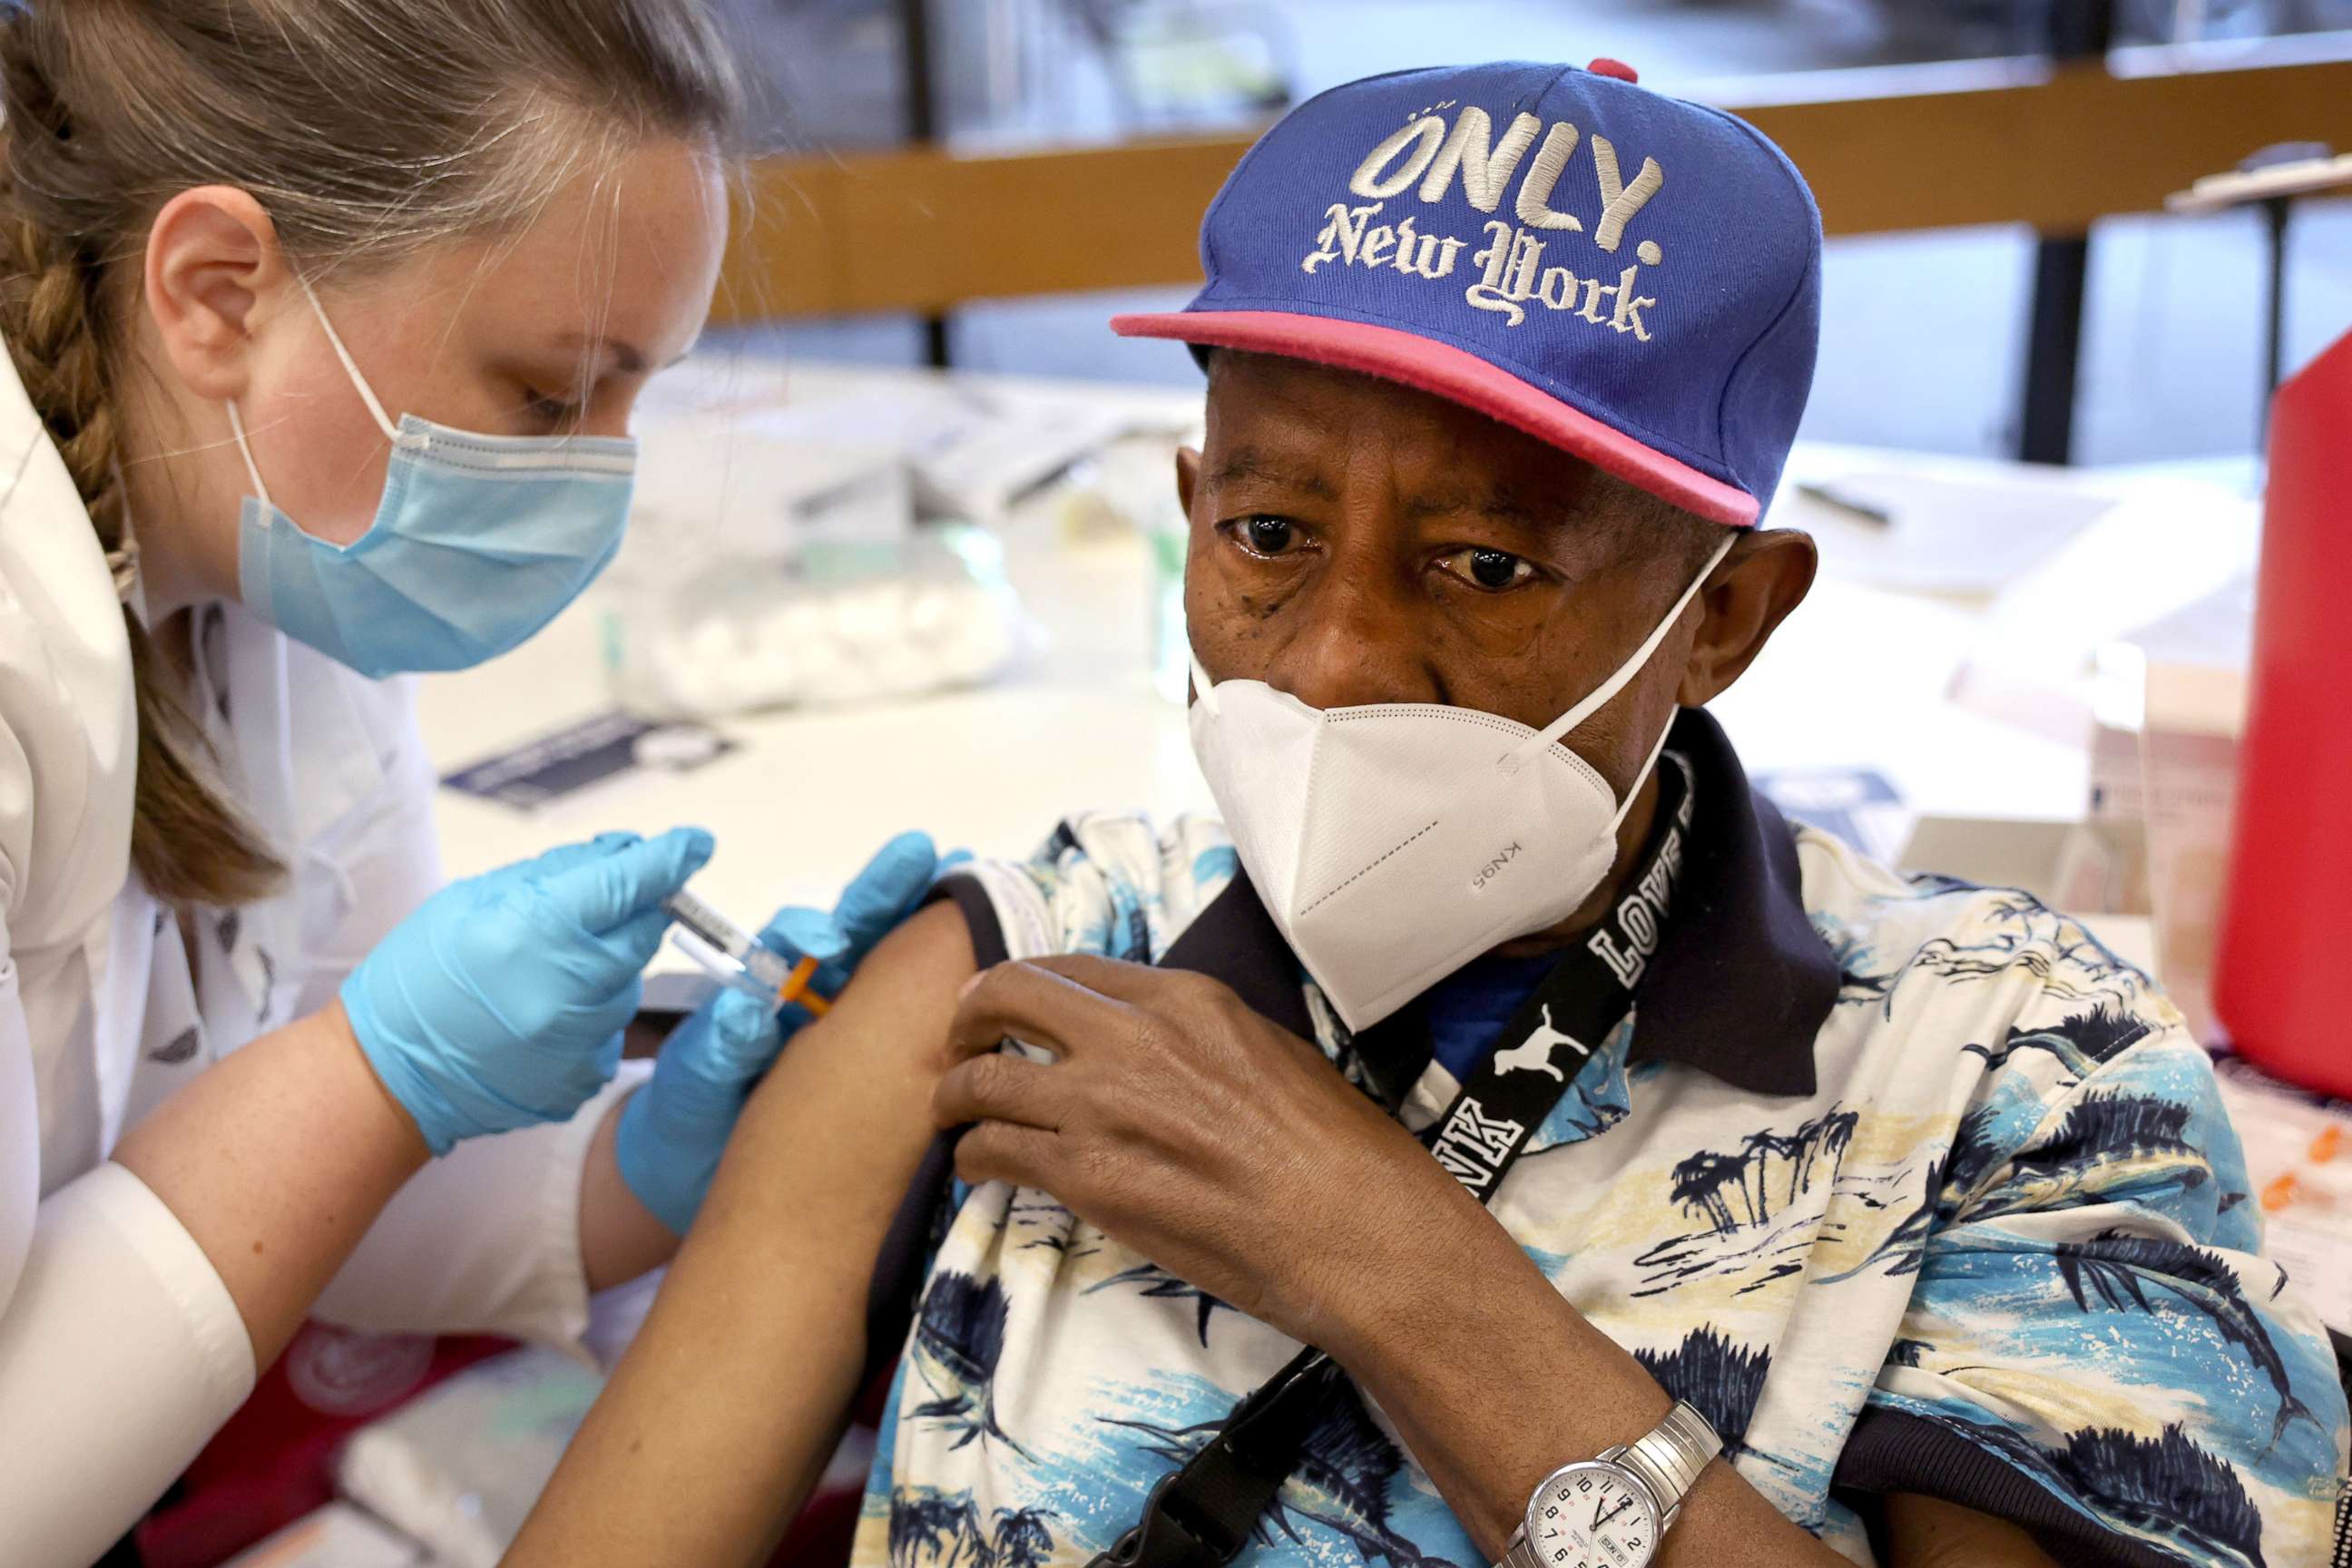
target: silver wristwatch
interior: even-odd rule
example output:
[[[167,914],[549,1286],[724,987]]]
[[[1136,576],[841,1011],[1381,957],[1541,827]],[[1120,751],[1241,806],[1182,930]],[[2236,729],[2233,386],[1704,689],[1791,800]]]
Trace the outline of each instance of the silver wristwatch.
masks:
[[[1678,1403],[1656,1428],[1632,1445],[1611,1448],[1594,1459],[1569,1464],[1544,1479],[1531,1496],[1521,1528],[1513,1535],[1502,1568],[1640,1568],[1651,1562],[1664,1531],[1674,1524],[1683,1500],[1707,1463],[1721,1451],[1721,1439],[1704,1416],[1687,1404]]]

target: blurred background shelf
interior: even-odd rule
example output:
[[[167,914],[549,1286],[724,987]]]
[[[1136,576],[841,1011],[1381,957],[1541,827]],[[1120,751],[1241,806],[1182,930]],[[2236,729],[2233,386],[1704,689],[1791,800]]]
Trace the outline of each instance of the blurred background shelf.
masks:
[[[1745,110],[1788,145],[1818,189],[1830,231],[1822,365],[1804,433],[1814,438],[1970,455],[2114,464],[2252,451],[2259,428],[2266,265],[2256,216],[2161,216],[2161,196],[2275,140],[2352,142],[2352,0],[1726,0],[1714,4],[1504,0],[730,0],[759,73],[774,87],[749,248],[739,249],[720,307],[745,342],[797,357],[1186,384],[1190,362],[1166,344],[1109,342],[1100,324],[1116,309],[1166,309],[1186,292],[1199,209],[1253,133],[1286,102],[1366,72],[1470,58],[1626,58],[1654,85]],[[2352,200],[2306,203],[2290,239],[2286,368],[2301,363],[2352,310]]]

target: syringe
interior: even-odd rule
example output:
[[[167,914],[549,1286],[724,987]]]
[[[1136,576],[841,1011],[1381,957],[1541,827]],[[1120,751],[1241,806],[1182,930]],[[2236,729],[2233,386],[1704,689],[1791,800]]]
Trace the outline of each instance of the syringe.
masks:
[[[665,901],[663,907],[679,924],[672,935],[673,943],[719,982],[776,1005],[796,1003],[819,1016],[830,1009],[828,1000],[809,987],[819,966],[818,959],[803,956],[795,965],[762,944],[753,935],[692,894],[681,889]]]

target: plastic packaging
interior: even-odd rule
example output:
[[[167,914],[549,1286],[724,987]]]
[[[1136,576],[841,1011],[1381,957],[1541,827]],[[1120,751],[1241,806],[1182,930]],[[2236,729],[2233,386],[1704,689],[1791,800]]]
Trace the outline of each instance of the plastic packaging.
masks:
[[[344,1494],[432,1551],[436,1562],[452,1568],[493,1568],[509,1547],[603,1385],[598,1373],[554,1350],[533,1347],[483,1362],[352,1436],[340,1462],[338,1479]]]
[[[783,706],[858,704],[983,683],[1009,667],[1028,638],[1027,624],[1003,572],[1001,548],[991,534],[966,525],[937,525],[903,541],[810,545],[781,563],[714,557],[676,572],[633,570],[603,586],[605,663],[616,699],[631,711],[648,716],[708,718]]]
[[[2279,389],[2273,404],[2247,721],[2242,745],[2229,887],[2214,985],[2215,1007],[2237,1050],[2268,1072],[2307,1089],[2352,1098],[2352,1052],[2341,1024],[2342,956],[2352,944],[2352,733],[2344,709],[2352,686],[2352,643],[2342,632],[2342,607],[2352,595],[2352,333],[2347,333]]]
[[[1064,535],[1074,540],[1129,531],[1142,537],[1149,555],[1148,600],[1143,611],[1150,632],[1150,654],[1153,685],[1169,701],[1182,704],[1191,688],[1191,649],[1184,615],[1183,587],[1192,526],[1170,479],[1178,446],[1200,447],[1205,437],[1198,429],[1180,434],[1141,433],[1123,437],[1072,468],[1059,500],[1059,517]]]

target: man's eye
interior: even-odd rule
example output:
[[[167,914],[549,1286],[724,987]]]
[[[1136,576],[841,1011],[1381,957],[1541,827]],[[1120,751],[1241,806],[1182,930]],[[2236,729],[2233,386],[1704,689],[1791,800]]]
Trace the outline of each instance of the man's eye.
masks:
[[[1242,519],[1238,525],[1242,542],[1251,551],[1261,555],[1276,556],[1287,552],[1296,540],[1297,529],[1287,519],[1268,515],[1257,515]]]
[[[1504,552],[1470,547],[1443,557],[1438,564],[1465,583],[1488,592],[1499,592],[1518,586],[1536,576],[1536,568],[1524,559]]]

